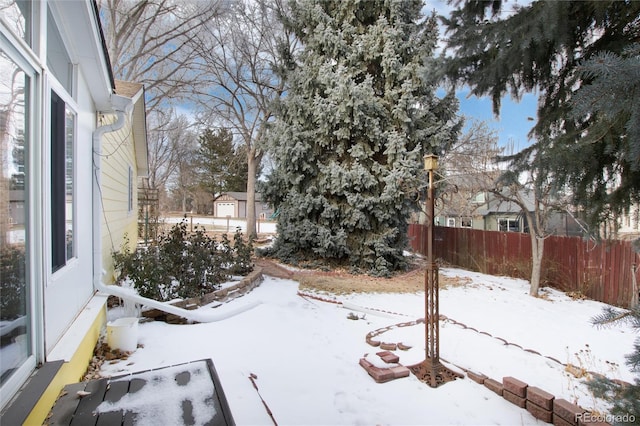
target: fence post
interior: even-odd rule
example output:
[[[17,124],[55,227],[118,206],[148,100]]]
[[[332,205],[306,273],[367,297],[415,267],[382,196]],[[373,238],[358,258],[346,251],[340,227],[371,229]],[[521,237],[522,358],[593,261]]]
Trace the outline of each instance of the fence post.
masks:
[[[630,304],[630,308],[632,309],[638,305],[639,293],[638,285],[637,283],[636,274],[638,269],[638,265],[634,263],[631,268],[632,276],[632,292]]]

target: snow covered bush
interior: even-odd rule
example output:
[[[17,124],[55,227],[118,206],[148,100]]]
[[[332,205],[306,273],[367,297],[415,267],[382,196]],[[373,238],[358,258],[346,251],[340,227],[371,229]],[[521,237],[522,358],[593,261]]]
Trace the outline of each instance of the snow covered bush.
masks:
[[[183,220],[158,238],[157,244],[131,252],[125,244],[123,251],[113,254],[115,268],[119,271],[119,283],[126,279],[131,280],[135,288],[141,296],[163,301],[179,298],[198,297],[219,289],[219,284],[230,279],[232,275],[246,275],[254,269],[251,261],[252,247],[251,242],[245,242],[240,230],[236,231],[233,245],[225,234],[220,241],[208,236],[202,228],[196,227],[194,233],[187,233],[187,220]]]

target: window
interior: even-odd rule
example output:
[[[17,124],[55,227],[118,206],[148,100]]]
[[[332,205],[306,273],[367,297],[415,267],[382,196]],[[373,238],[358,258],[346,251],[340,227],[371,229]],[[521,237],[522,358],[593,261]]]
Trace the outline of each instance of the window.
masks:
[[[67,92],[73,96],[73,72],[74,68],[57,26],[54,23],[53,15],[50,8],[48,8],[47,42],[47,65],[52,73]]]
[[[0,16],[7,26],[12,30],[15,35],[23,40],[30,46],[33,38],[32,31],[32,26],[31,19],[33,14],[32,11],[32,2],[27,0],[0,0]]]
[[[74,166],[75,124],[75,114],[55,91],[51,91],[51,198],[52,260],[52,267],[53,271],[60,269],[70,259],[75,256],[74,213]]]
[[[29,222],[28,209],[24,207],[28,201],[29,168],[27,151],[29,147],[29,118],[27,114],[31,106],[29,100],[31,78],[4,51],[0,49],[0,130],[0,166],[1,170],[0,183],[0,321],[4,326],[0,329],[0,387],[5,386],[17,372],[25,366],[33,353],[31,342],[30,286],[29,261]],[[6,402],[4,387],[0,393],[0,406]]]
[[[466,228],[471,228],[473,223],[472,218],[466,217],[468,218],[461,218],[461,227]]]
[[[506,232],[520,232],[520,223],[518,219],[514,219],[500,218],[498,221],[499,227],[499,231]]]
[[[473,197],[471,202],[477,204],[482,204],[486,202],[487,202],[487,200],[486,193],[482,192],[479,192]]]
[[[456,219],[454,218],[447,218],[446,226],[449,227],[455,227],[456,225]]]

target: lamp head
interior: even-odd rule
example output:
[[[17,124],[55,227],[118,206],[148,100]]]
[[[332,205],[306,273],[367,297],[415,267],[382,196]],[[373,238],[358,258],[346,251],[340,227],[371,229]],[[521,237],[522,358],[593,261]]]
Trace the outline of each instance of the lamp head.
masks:
[[[433,171],[437,170],[438,166],[438,156],[434,154],[428,154],[424,156],[424,170],[427,171]]]

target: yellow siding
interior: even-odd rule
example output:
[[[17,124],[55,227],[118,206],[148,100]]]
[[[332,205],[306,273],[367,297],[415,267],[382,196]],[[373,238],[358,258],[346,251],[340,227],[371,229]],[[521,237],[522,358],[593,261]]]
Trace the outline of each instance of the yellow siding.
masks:
[[[115,280],[112,256],[113,251],[121,251],[126,237],[129,241],[129,249],[133,250],[137,243],[137,171],[134,143],[131,122],[128,117],[123,128],[116,132],[106,133],[103,137],[101,164],[102,227],[102,260],[104,273],[103,280],[104,284],[111,284]],[[129,211],[129,173],[131,169],[132,175],[133,205]],[[108,123],[115,117],[107,116]]]
[[[78,382],[82,379],[93,356],[93,352],[100,335],[101,331],[106,323],[106,308],[103,308],[95,319],[90,329],[81,342],[70,361],[65,363],[49,385],[46,390],[25,421],[24,425],[43,425],[47,416],[65,385]]]

